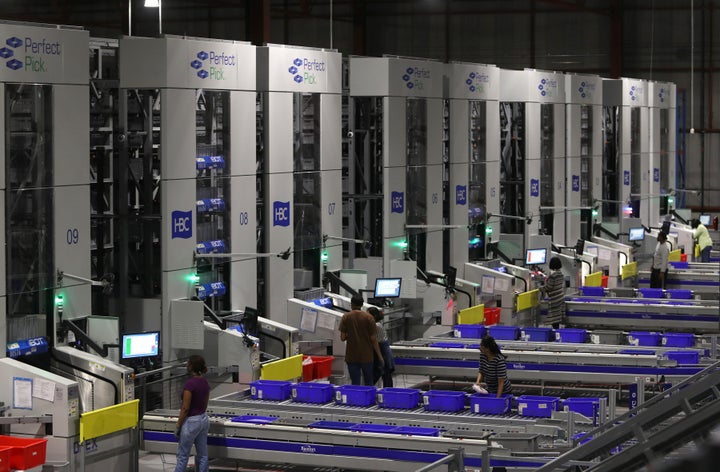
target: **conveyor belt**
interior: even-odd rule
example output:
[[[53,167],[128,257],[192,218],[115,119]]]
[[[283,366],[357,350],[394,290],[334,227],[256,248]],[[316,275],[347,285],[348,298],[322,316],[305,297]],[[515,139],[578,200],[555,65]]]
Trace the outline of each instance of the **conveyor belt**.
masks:
[[[703,333],[716,333],[720,331],[720,309],[717,303],[687,301],[639,299],[609,299],[582,297],[566,299],[566,311],[568,323],[575,327],[583,327],[596,328],[602,327],[627,329],[664,330],[689,331]]]
[[[266,414],[270,412],[281,420],[295,424],[306,425],[316,421],[338,421],[352,423],[373,423],[420,427],[442,427],[446,432],[472,435],[476,437],[489,433],[530,433],[553,437],[562,435],[562,428],[552,421],[539,421],[534,418],[526,418],[515,414],[486,416],[473,414],[467,410],[456,413],[427,412],[421,407],[409,410],[380,408],[376,405],[368,407],[356,407],[331,403],[320,405],[294,402],[290,400],[279,402],[272,402],[252,399],[244,392],[237,392],[211,401],[207,410],[214,416],[230,417],[248,414]]]
[[[558,382],[577,382],[579,378],[589,383],[635,383],[637,377],[642,376],[656,381],[664,376],[667,382],[677,382],[702,370],[703,366],[678,366],[676,361],[659,358],[655,355],[606,354],[592,353],[570,353],[519,351],[506,350],[508,375],[511,380],[542,380]],[[479,365],[479,357],[476,349],[438,348],[419,346],[407,346],[396,344],[391,347],[395,358],[396,374],[410,374],[432,376],[439,378],[450,378],[475,379]],[[642,348],[652,350],[652,347]]]
[[[445,457],[451,451],[462,447],[465,457],[465,465],[471,467],[481,467],[481,454],[490,445],[486,439],[475,439],[469,430],[473,420],[481,417],[465,414],[452,415],[452,419],[442,414],[427,414],[428,417],[440,417],[448,424],[455,424],[456,418],[463,418],[468,430],[466,435],[447,434],[437,437],[408,436],[379,433],[316,429],[279,422],[264,425],[230,422],[227,417],[212,417],[208,441],[210,456],[260,462],[279,461],[295,464],[332,467],[342,470],[354,469],[399,471],[414,470]],[[143,449],[154,453],[174,453],[177,449],[177,441],[172,432],[176,421],[177,411],[166,411],[158,410],[145,415],[142,424]],[[534,467],[532,462],[523,462],[522,457],[511,456],[508,450],[506,457],[493,457],[491,467]],[[247,407],[252,406],[257,414],[259,408],[272,409],[273,414],[282,416],[288,402],[241,401]],[[295,404],[294,411],[336,410],[347,413],[354,408]],[[325,419],[342,417],[342,413],[330,413]],[[417,411],[407,413],[413,417],[423,416]],[[398,413],[388,411],[386,415],[390,417]],[[317,414],[309,413],[311,417],[318,418]],[[370,423],[366,415],[363,422]],[[367,412],[374,408],[360,409]]]

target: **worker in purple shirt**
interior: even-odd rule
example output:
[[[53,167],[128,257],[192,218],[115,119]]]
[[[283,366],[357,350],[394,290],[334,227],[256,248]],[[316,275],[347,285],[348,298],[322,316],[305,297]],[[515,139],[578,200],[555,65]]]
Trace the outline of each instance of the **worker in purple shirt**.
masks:
[[[196,452],[196,471],[201,472],[209,472],[209,465],[207,441],[209,426],[209,419],[206,413],[210,391],[209,383],[203,374],[208,371],[203,357],[198,355],[192,355],[187,362],[187,370],[191,377],[184,384],[182,394],[182,403],[176,426],[175,435],[179,441],[177,456],[177,462],[174,472],[185,472],[192,447],[195,444]]]

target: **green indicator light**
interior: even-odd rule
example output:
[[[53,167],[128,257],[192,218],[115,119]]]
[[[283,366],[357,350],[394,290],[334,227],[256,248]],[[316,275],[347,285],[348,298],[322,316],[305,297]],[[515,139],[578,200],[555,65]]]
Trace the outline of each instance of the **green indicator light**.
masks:
[[[61,305],[64,303],[64,299],[62,295],[56,295],[55,298],[55,304],[57,305]]]
[[[672,197],[668,197],[668,204],[673,204],[674,202],[674,198]]]
[[[329,257],[327,252],[326,251],[321,254],[321,260],[323,263],[328,261],[328,257]]]
[[[486,226],[485,229],[485,233],[488,234],[492,234],[493,230],[494,229],[490,226]]]
[[[469,244],[474,245],[479,244],[480,242],[480,238],[478,237],[472,238],[474,239],[469,240]]]
[[[595,217],[599,215],[598,210],[594,209],[592,211],[592,216]]]
[[[393,243],[396,247],[402,248],[404,249],[408,247],[408,245],[407,241],[403,240],[401,241],[400,241]]]
[[[191,274],[187,276],[187,278],[188,282],[192,283],[196,283],[199,282],[200,278],[197,274]]]

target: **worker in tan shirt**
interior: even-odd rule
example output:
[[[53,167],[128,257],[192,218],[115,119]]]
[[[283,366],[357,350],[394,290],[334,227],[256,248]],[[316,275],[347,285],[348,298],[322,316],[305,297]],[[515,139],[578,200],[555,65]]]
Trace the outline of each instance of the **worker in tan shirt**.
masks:
[[[351,298],[351,311],[343,315],[339,327],[341,340],[346,341],[346,347],[345,360],[352,385],[374,385],[373,375],[374,353],[382,364],[383,359],[377,339],[377,331],[374,318],[368,313],[361,310],[364,302],[362,296],[356,295]]]

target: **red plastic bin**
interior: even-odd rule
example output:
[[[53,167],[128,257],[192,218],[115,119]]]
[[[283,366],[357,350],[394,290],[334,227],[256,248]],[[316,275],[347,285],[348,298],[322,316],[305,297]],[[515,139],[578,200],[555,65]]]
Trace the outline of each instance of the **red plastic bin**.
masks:
[[[10,452],[12,448],[7,446],[0,446],[0,472],[10,472]]]
[[[334,356],[302,356],[305,361],[308,357],[311,359],[311,363],[307,364],[303,364],[303,382],[307,382],[312,380],[326,378],[330,376],[332,371],[332,363],[334,359]]]
[[[489,326],[499,323],[500,319],[501,312],[501,308],[497,307],[485,307],[484,310],[484,325]]]
[[[0,447],[10,447],[10,469],[24,470],[29,469],[45,464],[46,454],[47,439],[37,438],[24,438],[12,436],[0,436]]]

